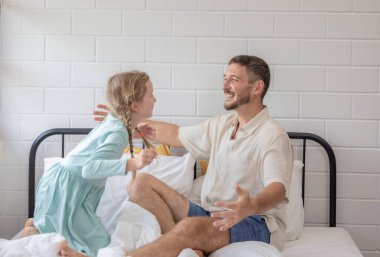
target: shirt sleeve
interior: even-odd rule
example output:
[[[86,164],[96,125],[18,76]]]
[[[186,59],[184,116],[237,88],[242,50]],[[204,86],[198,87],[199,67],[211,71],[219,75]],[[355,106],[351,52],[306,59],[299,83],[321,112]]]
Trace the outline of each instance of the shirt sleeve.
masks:
[[[273,141],[269,146],[265,152],[262,164],[261,177],[263,178],[264,186],[266,186],[274,182],[282,183],[285,187],[287,192],[289,187],[293,165],[293,149],[291,145],[290,141],[287,135],[279,134]]]
[[[196,125],[194,126],[180,127],[179,132],[179,139],[186,149],[189,152],[193,155],[195,159],[208,159],[210,155],[212,145],[211,141],[212,141],[211,131],[212,132],[211,128],[212,120],[210,119],[202,124]]]
[[[82,177],[89,179],[96,179],[105,178],[110,176],[121,175],[125,175],[127,160],[125,159],[120,159],[122,154],[125,147],[128,143],[128,134],[121,132],[111,132],[105,139],[102,144],[99,145],[84,164],[82,170]]]

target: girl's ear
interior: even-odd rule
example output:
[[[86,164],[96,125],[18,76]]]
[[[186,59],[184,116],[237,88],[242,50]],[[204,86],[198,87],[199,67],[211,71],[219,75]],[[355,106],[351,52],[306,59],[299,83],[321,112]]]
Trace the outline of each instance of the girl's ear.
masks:
[[[139,111],[138,110],[138,106],[139,107],[137,103],[136,102],[132,102],[131,106],[131,110],[135,112]]]

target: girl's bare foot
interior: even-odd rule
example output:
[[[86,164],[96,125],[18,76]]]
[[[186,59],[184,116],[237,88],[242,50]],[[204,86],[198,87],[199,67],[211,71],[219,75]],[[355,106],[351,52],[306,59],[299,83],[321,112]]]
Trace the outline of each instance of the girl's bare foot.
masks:
[[[30,219],[27,219],[25,223],[24,228],[29,227],[34,227],[33,220],[33,218],[28,218]]]
[[[38,234],[40,234],[39,230],[34,227],[26,227],[22,230],[21,237],[22,238]]]
[[[69,247],[66,240],[64,240],[59,243],[58,251],[59,249],[58,255],[64,257],[88,257],[88,256],[82,253],[76,251],[70,248]]]

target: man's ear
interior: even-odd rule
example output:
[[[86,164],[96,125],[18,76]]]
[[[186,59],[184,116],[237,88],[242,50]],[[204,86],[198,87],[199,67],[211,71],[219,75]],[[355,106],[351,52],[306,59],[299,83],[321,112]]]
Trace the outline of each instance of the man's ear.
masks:
[[[258,80],[256,83],[256,85],[254,87],[254,94],[257,95],[262,95],[265,86],[263,81],[262,80]]]

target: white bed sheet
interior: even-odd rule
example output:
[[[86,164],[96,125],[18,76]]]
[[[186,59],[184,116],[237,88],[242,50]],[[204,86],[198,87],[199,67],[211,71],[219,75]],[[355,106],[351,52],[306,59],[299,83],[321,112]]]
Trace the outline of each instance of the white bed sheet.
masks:
[[[344,257],[361,257],[363,256],[347,231],[342,228],[334,227],[305,227],[300,238],[296,240],[286,242],[285,246],[282,252],[284,257]]]

